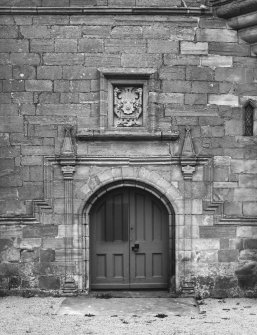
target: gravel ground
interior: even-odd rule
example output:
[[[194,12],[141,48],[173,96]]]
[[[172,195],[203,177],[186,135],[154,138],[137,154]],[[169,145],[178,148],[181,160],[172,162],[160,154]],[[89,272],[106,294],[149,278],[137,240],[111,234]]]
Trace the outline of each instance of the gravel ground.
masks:
[[[137,315],[120,313],[116,315],[108,316],[93,316],[61,315],[57,315],[60,305],[65,298],[56,298],[50,297],[44,298],[34,297],[30,298],[14,297],[4,297],[0,299],[0,335],[24,335],[28,334],[39,335],[55,335],[59,334],[63,335],[110,334],[120,335],[121,334],[152,334],[156,335],[163,334],[171,335],[180,334],[200,334],[204,335],[209,334],[229,334],[234,335],[257,334],[257,299],[223,299],[225,300],[208,299],[204,300],[200,306],[200,314],[191,315],[170,315],[161,319],[152,314],[147,314]]]

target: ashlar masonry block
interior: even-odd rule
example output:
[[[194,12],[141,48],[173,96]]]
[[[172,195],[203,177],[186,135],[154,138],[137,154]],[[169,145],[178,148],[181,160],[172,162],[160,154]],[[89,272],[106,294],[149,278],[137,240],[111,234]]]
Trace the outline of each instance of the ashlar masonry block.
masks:
[[[21,53],[25,52],[29,52],[29,41],[27,40],[6,39],[0,39],[0,48],[1,52],[17,52]]]
[[[11,79],[12,77],[12,68],[13,67],[9,66],[0,65],[0,79]]]
[[[223,29],[198,29],[197,34],[197,41],[204,42],[214,41],[219,42],[229,42],[227,43],[235,42],[233,43],[237,42],[238,38],[237,36],[237,32],[233,30]]]
[[[217,68],[232,67],[233,63],[233,57],[231,56],[212,55],[211,55],[207,56],[205,56],[201,57],[200,62],[201,66],[205,66],[213,68]]]
[[[12,53],[10,56],[10,63],[14,65],[39,65],[40,63],[40,55],[36,53],[25,53],[21,52],[23,53]]]
[[[250,56],[250,45],[244,43],[244,44],[233,43],[217,42],[210,42],[209,45],[209,53],[212,54],[219,55],[236,56],[241,57]]]
[[[161,54],[122,54],[121,61],[121,65],[124,67],[144,67],[142,68],[151,67],[159,67],[162,63],[162,59]]]
[[[29,39],[45,38],[44,39],[50,38],[50,31],[47,26],[38,26],[32,25],[34,26],[21,26],[20,29],[20,33],[24,38]]]
[[[2,25],[0,28],[0,38],[2,39],[17,38],[18,36],[18,27],[13,26],[9,26],[5,25],[7,26]]]
[[[83,64],[84,60],[84,54],[82,53],[68,53],[62,52],[64,53],[47,53],[43,55],[43,64],[46,65],[58,65],[78,65]]]
[[[128,38],[132,37],[138,39],[138,38],[142,38],[142,33],[143,31],[141,26],[124,25],[120,26],[117,25],[116,27],[115,25],[111,31],[111,38],[116,38],[120,39],[124,38]]]
[[[257,201],[254,201],[250,202],[243,202],[243,214],[246,216],[257,216]]]
[[[239,202],[230,201],[232,202],[225,201],[224,206],[224,214],[230,216],[242,216],[242,202],[237,201]]]
[[[234,173],[252,174],[256,174],[257,172],[257,161],[255,160],[250,160],[236,159],[232,159],[231,162],[231,172]],[[242,185],[242,187],[245,187],[247,185]],[[252,183],[251,187],[255,186]]]
[[[200,238],[206,239],[221,238],[235,238],[236,236],[236,227],[224,226],[200,226],[199,229],[200,234]]]
[[[148,43],[148,52],[151,53],[176,53],[177,55],[179,46],[178,42],[174,41],[160,40],[149,40]]]
[[[190,42],[182,41],[180,45],[181,54],[188,55],[207,55],[208,53],[208,43],[204,42],[199,42],[193,43],[195,42]]]
[[[79,40],[78,49],[79,52],[96,53],[101,53],[104,51],[104,47],[103,40],[101,39],[94,39],[96,38],[90,39],[85,39],[87,38]]]
[[[39,248],[42,244],[42,239],[40,238],[23,238],[18,245],[19,248],[22,249],[31,250],[35,248]]]
[[[202,238],[200,239],[194,239],[192,242],[192,248],[195,250],[219,250],[220,248],[220,240],[216,238],[212,238],[206,239]]]
[[[249,227],[246,226],[242,227],[237,227],[237,237],[242,238],[249,238],[253,237],[253,231],[252,227],[248,226]]]
[[[12,79],[8,80],[4,80],[3,83],[3,92],[16,92],[23,91],[25,90],[24,85],[24,80],[17,80]]]
[[[81,37],[81,31],[79,27],[71,25],[72,26],[57,26],[57,25],[51,27],[51,32],[50,36],[51,38],[55,38],[68,39],[66,38],[76,39]],[[84,20],[85,22],[85,17]]]
[[[61,79],[62,77],[62,70],[61,66],[41,66],[37,67],[37,78],[40,79],[45,79],[54,80]]]
[[[165,67],[161,68],[160,73],[159,72],[160,79],[169,80],[185,80],[186,78],[186,70],[185,66],[168,66],[170,67]]]
[[[48,80],[26,80],[25,83],[25,87],[27,91],[52,91],[53,87],[53,85],[52,81]]]
[[[240,201],[243,199],[245,200],[243,201],[255,202],[257,197],[257,189],[251,188],[236,188],[234,192],[234,200],[236,201]],[[246,205],[245,209],[245,211],[247,207]]]
[[[255,174],[240,174],[239,177],[239,186],[242,187],[256,187],[257,189],[257,175]]]
[[[159,101],[163,103],[163,104],[172,103],[183,104],[184,100],[184,94],[180,93],[160,93],[159,96]]]
[[[75,39],[59,39],[55,41],[55,52],[62,52],[60,53],[67,52],[72,52],[76,53],[77,51],[77,40]]]
[[[253,76],[254,72],[250,69],[246,67],[244,68],[225,68],[227,69],[221,68],[217,68],[215,72],[215,80],[218,81],[225,81],[243,83],[251,83],[253,80]]]
[[[34,66],[26,65],[15,65],[17,66],[13,66],[13,77],[16,79],[35,79],[36,77],[36,69]]]
[[[186,80],[187,80],[212,81],[214,78],[214,74],[212,70],[208,68],[204,67],[194,67],[188,66],[186,69]]]
[[[33,52],[41,52],[39,53],[46,52],[53,52],[54,50],[54,40],[50,39],[32,39],[30,42],[30,51]]]
[[[191,83],[190,81],[178,80],[164,80],[162,83],[162,89],[165,94],[165,92],[182,93],[187,93],[191,92]]]
[[[239,97],[231,94],[220,94],[222,95],[214,94],[210,94],[208,97],[208,102],[209,104],[220,105],[224,105],[234,107],[238,107],[239,105]]]
[[[239,255],[239,251],[237,250],[219,250],[218,253],[218,261],[221,262],[237,262],[238,260]]]
[[[134,54],[139,53],[146,53],[146,49],[147,45],[146,41],[143,39],[134,39],[130,38],[116,39],[112,38],[110,39],[106,39],[104,42],[105,48],[105,52],[109,54],[115,54],[121,52],[126,53],[130,53]]]
[[[225,135],[230,136],[242,136],[243,134],[243,124],[241,120],[227,120],[229,121],[225,121]]]
[[[65,245],[65,239],[63,238],[46,238],[44,239],[43,240],[43,248],[46,249],[54,249],[52,250],[59,249],[64,249]]]

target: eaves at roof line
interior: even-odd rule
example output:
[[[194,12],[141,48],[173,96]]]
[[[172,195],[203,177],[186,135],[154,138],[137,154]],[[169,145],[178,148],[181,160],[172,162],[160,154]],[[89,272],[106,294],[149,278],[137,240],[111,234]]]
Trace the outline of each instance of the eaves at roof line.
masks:
[[[255,0],[210,0],[210,4],[214,9],[215,14],[219,17],[227,19],[233,17],[242,15],[250,13],[257,11],[257,1]]]
[[[170,16],[174,15],[193,16],[212,16],[212,10],[208,8],[190,7],[126,7],[99,7],[95,8],[91,7],[41,7],[37,6],[33,7],[0,6],[0,15],[166,15]]]

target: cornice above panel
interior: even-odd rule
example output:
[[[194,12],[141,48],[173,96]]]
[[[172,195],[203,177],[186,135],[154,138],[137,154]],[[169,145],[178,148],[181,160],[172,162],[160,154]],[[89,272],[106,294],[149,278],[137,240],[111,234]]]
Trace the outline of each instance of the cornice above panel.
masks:
[[[102,133],[104,134],[98,133],[82,133],[84,132],[76,134],[76,139],[82,141],[174,141],[178,139],[179,137],[179,132],[177,132],[163,133],[163,132],[151,134],[152,133]]]

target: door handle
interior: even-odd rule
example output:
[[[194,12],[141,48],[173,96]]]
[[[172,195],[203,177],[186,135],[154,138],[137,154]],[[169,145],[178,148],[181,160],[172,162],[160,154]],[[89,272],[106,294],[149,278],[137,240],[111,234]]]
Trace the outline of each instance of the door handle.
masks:
[[[139,248],[139,243],[135,243],[133,247],[132,245],[132,251],[137,252],[138,252]]]

